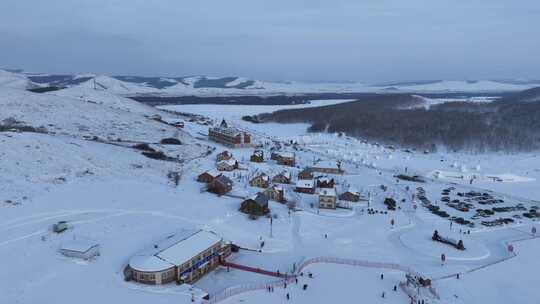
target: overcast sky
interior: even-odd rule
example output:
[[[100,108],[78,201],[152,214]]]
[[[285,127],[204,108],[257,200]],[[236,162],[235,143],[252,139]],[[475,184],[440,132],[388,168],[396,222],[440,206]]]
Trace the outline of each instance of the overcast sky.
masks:
[[[8,0],[0,0],[0,67],[24,69],[30,71],[56,73],[84,73],[174,76],[195,75],[237,75],[267,80],[336,81],[360,81],[369,82],[438,79],[461,79],[540,78],[540,0],[256,0]]]

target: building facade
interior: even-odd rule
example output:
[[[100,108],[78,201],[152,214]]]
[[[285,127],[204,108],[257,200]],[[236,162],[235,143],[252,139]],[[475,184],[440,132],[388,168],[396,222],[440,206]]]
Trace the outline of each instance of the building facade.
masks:
[[[310,180],[299,180],[297,181],[295,191],[301,193],[310,194],[314,194],[316,189],[315,185],[315,181],[312,179],[308,179]]]
[[[270,199],[276,201],[276,202],[285,203],[285,194],[284,190],[281,186],[273,185],[265,190],[263,193]]]
[[[233,157],[232,153],[227,150],[223,151],[216,156],[216,160],[218,161],[222,161],[231,159]]]
[[[233,148],[251,147],[251,135],[243,131],[228,125],[224,119],[219,126],[210,128],[209,131],[208,138],[211,140]]]
[[[299,181],[300,179],[304,180],[313,179],[314,177],[313,171],[307,168],[298,173],[298,177]]]
[[[319,208],[326,209],[336,209],[337,205],[337,197],[335,189],[328,189],[324,188],[326,189],[320,189],[319,194]]]
[[[278,153],[277,159],[277,163],[280,165],[294,167],[296,164],[295,158],[295,154],[292,152],[280,152],[282,153]]]
[[[239,167],[238,161],[233,158],[231,158],[231,159],[218,162],[216,165],[216,168],[220,171],[233,171]]]
[[[197,181],[203,183],[209,183],[222,174],[216,170],[209,170],[211,171],[207,171],[201,174],[197,177]]]
[[[205,274],[214,269],[231,254],[230,244],[226,244],[223,239],[213,232],[201,230],[182,230],[167,237],[132,257],[124,272],[127,279],[146,284],[158,285],[167,283],[176,282],[180,284],[187,283],[191,284],[199,279]]]
[[[343,201],[355,202],[359,202],[361,200],[361,196],[357,191],[349,190],[345,192],[344,192],[339,195],[339,199]]]
[[[233,181],[227,177],[223,175],[220,175],[212,180],[208,185],[208,191],[219,195],[223,195],[226,194],[232,190],[233,185]]]
[[[250,180],[250,186],[254,187],[265,188],[269,187],[270,183],[270,177],[267,175],[263,173],[256,176]]]
[[[268,214],[270,211],[268,205],[269,198],[263,193],[259,193],[254,196],[243,201],[240,207],[240,211],[246,214],[256,216],[262,216]]]
[[[285,171],[276,175],[272,178],[272,182],[274,183],[283,184],[290,184],[292,180],[291,174],[289,172],[285,172]]]

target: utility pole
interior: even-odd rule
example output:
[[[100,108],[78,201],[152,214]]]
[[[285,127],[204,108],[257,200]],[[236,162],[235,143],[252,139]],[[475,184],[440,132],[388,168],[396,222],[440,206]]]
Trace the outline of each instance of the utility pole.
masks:
[[[271,215],[270,217],[270,238],[274,237],[273,236],[272,230],[273,228],[273,219]]]

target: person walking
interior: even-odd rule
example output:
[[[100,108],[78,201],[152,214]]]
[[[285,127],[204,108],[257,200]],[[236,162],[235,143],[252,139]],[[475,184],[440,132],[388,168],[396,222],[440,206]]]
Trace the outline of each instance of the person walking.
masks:
[[[288,292],[286,295],[286,299],[289,300],[290,300],[290,295]]]
[[[380,277],[381,280],[385,279],[384,278],[384,274],[381,274]]]

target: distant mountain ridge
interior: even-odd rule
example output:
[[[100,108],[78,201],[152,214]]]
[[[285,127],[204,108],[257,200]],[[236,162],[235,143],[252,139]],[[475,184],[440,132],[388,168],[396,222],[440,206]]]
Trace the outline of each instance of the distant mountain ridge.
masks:
[[[78,86],[95,88],[117,94],[134,95],[146,94],[180,96],[260,95],[326,93],[477,93],[487,93],[518,92],[540,86],[540,81],[510,80],[431,80],[369,84],[356,82],[329,83],[279,82],[264,81],[235,76],[215,77],[201,75],[197,76],[169,77],[135,76],[126,75],[120,76],[108,76],[88,74],[71,75],[67,74],[43,74],[27,73],[13,70],[9,72],[0,70],[0,85],[8,83],[13,86],[39,89],[48,87],[69,88]]]

